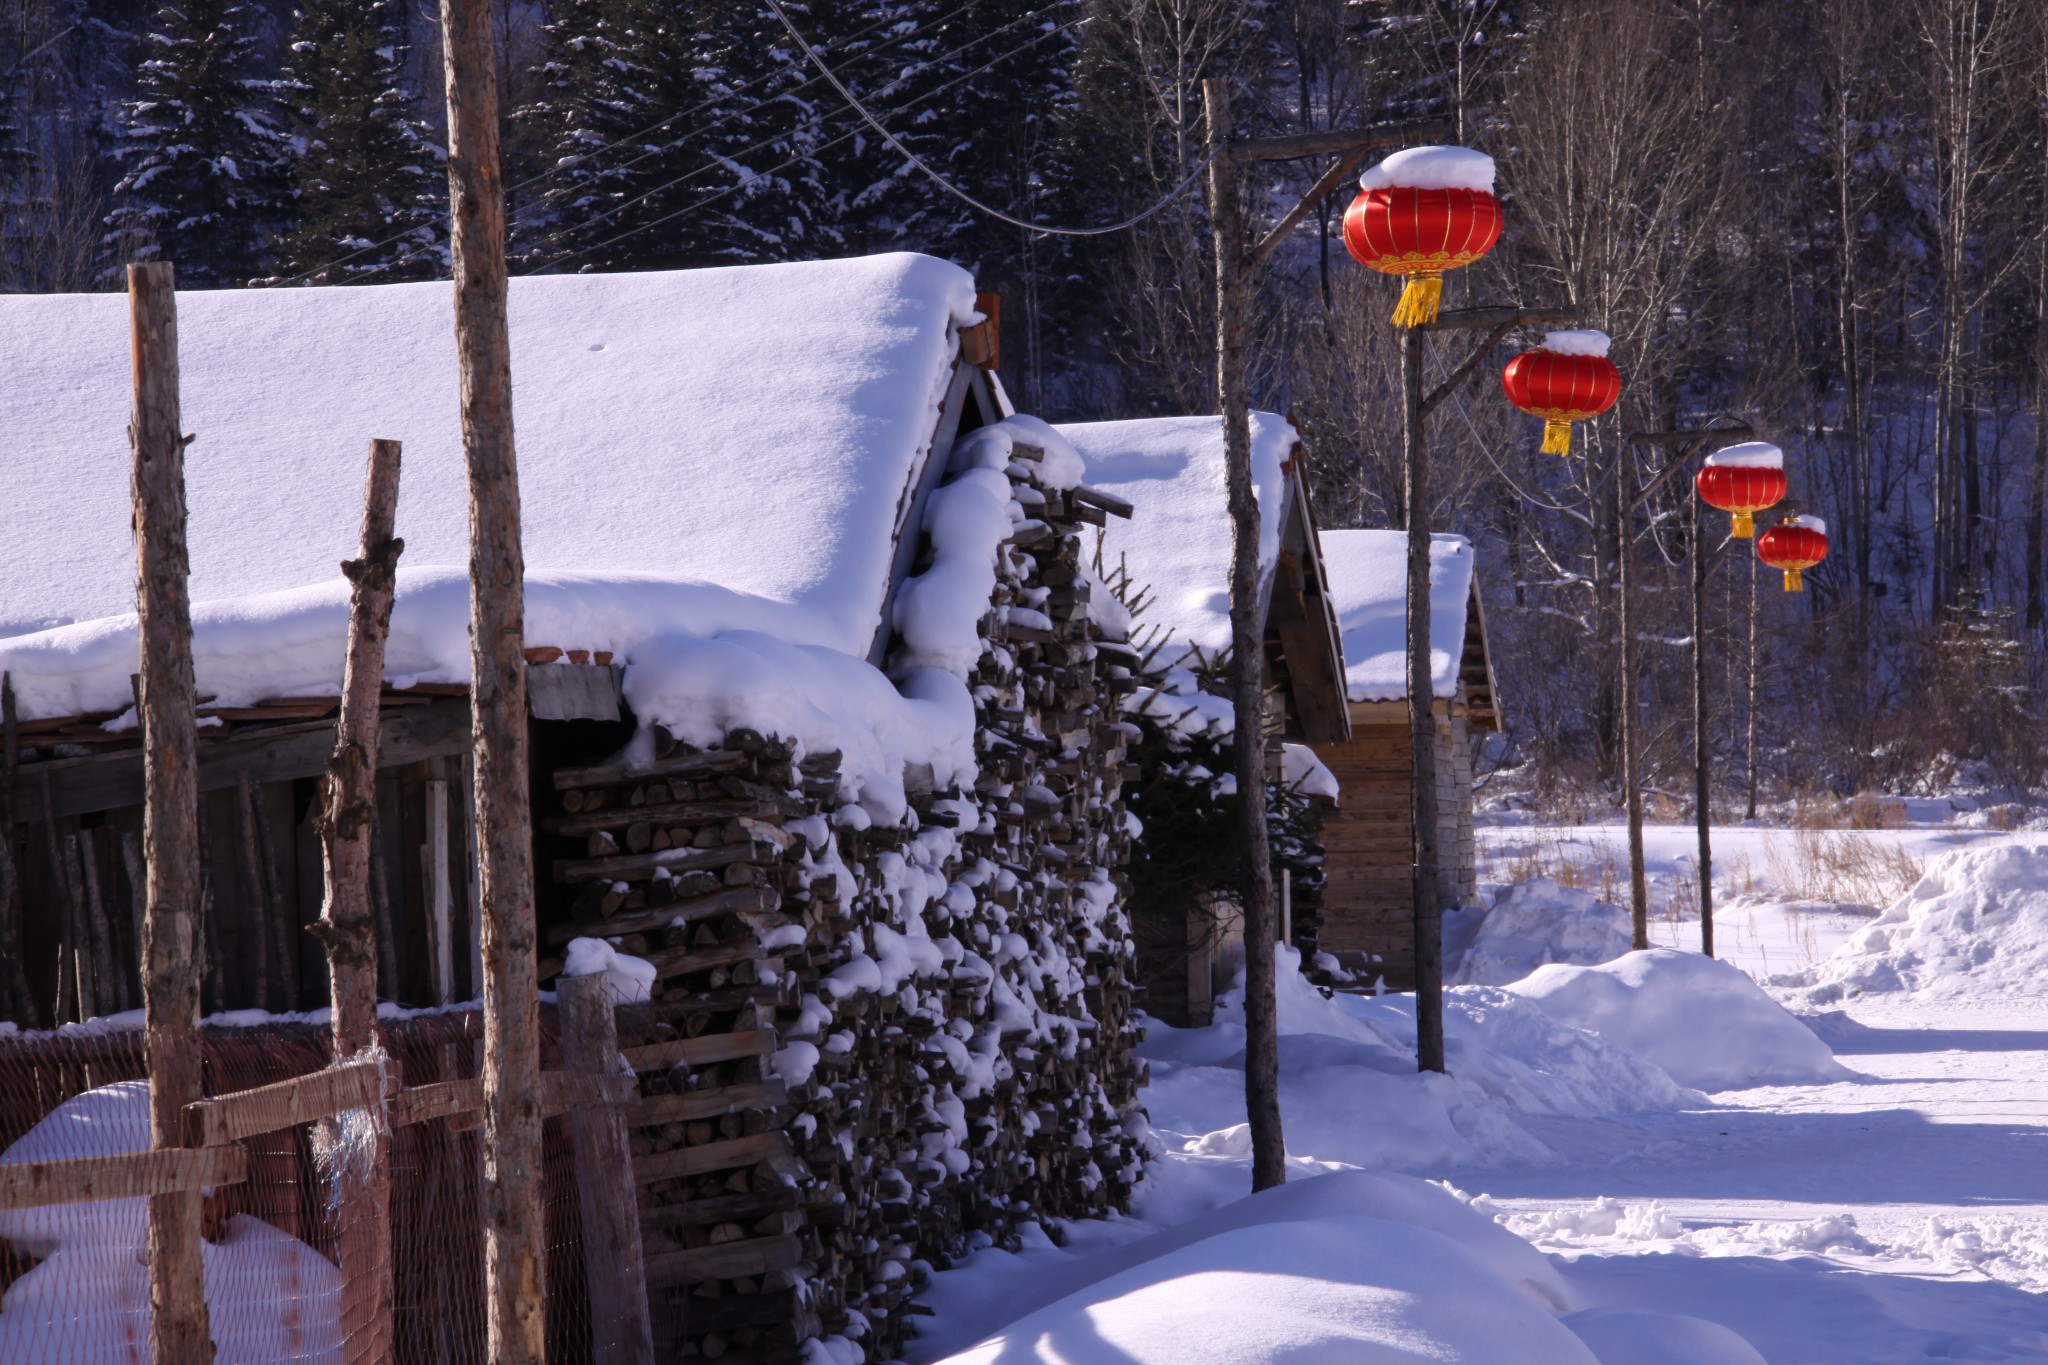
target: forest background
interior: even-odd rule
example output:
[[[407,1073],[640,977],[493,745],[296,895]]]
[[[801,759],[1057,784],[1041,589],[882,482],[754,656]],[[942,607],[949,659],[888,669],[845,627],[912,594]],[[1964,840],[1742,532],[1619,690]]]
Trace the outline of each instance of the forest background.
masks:
[[[2011,0],[814,0],[787,7],[849,89],[954,184],[1022,220],[1106,224],[1159,201],[1202,163],[1201,77],[1228,75],[1240,132],[1279,133],[1439,115],[1497,161],[1508,226],[1498,250],[1448,281],[1445,303],[1571,304],[1611,336],[1627,388],[1613,414],[1584,426],[1569,461],[1536,454],[1541,425],[1508,407],[1484,369],[1432,418],[1435,523],[1475,539],[1510,742],[1485,756],[1486,784],[1574,818],[1613,808],[1618,724],[1615,470],[1625,431],[1739,418],[1786,448],[1793,509],[1826,518],[1834,550],[1800,595],[1785,594],[1714,513],[1704,519],[1716,798],[1731,815],[1829,793],[2040,788],[2048,760],[2043,541],[2048,475],[2048,4]],[[1199,191],[1118,235],[1049,239],[974,213],[873,136],[754,0],[496,0],[514,271],[638,270],[917,249],[956,259],[1004,297],[1004,378],[1022,409],[1058,420],[1214,411],[1210,236]],[[0,0],[0,290],[109,290],[121,261],[160,253],[188,287],[279,287],[439,278],[446,272],[438,22],[425,0]],[[1301,426],[1324,526],[1396,525],[1399,500],[1393,285],[1349,262],[1336,233],[1348,186],[1306,223],[1257,285],[1254,399]],[[1645,581],[1641,685],[1652,801],[1690,791],[1689,489],[1675,482],[1635,526]],[[1254,228],[1309,187],[1319,163],[1268,165],[1244,188]],[[1433,346],[1438,379],[1460,356]]]

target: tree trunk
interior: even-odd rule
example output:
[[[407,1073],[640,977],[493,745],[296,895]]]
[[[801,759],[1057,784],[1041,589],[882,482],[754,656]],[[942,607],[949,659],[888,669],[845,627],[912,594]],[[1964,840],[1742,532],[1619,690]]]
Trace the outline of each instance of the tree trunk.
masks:
[[[1278,1091],[1276,918],[1265,804],[1263,647],[1264,605],[1259,596],[1259,512],[1251,473],[1241,239],[1235,171],[1228,154],[1230,123],[1227,80],[1211,77],[1203,82],[1210,164],[1209,187],[1217,279],[1218,373],[1225,441],[1227,502],[1233,529],[1231,588],[1235,770],[1237,780],[1246,971],[1246,1100],[1253,1145],[1254,1191],[1285,1183],[1285,1150]]]
[[[1710,552],[1703,539],[1705,519],[1700,498],[1688,499],[1691,509],[1692,572],[1691,593],[1691,632],[1692,636],[1694,776],[1702,950],[1704,956],[1714,957],[1711,840],[1711,816],[1707,692],[1709,667],[1706,646],[1706,594]]]
[[[201,900],[195,698],[187,579],[189,571],[173,268],[167,262],[129,265],[134,385],[132,504],[138,551],[137,593],[140,637],[139,717],[144,749],[147,906],[144,974],[145,1042],[151,1094],[151,1142],[157,1148],[184,1146],[184,1107],[202,1097],[199,944]],[[149,1201],[150,1354],[156,1365],[207,1365],[213,1358],[201,1256],[202,1194],[195,1192],[153,1195]]]
[[[1634,616],[1634,485],[1629,441],[1624,441],[1615,467],[1619,641],[1618,687],[1622,783],[1628,836],[1632,946],[1639,951],[1649,947],[1647,924],[1648,915],[1644,847],[1639,715],[1637,696],[1637,646]]]
[[[540,1365],[544,1355],[545,1312],[536,940],[523,652],[523,564],[506,309],[504,202],[491,16],[486,0],[441,0],[448,121],[452,260],[464,448],[469,488],[473,723],[481,949],[483,958],[487,1323],[489,1353],[496,1365]]]
[[[1403,386],[1403,441],[1407,567],[1406,610],[1409,714],[1412,750],[1412,810],[1414,851],[1411,884],[1418,1069],[1444,1073],[1442,943],[1438,861],[1440,832],[1430,628],[1430,574],[1432,539],[1428,502],[1426,450],[1423,427],[1423,343],[1421,330],[1409,328],[1401,334],[1401,375]]]
[[[316,931],[326,950],[332,1002],[333,1060],[338,1065],[377,1048],[377,933],[371,886],[380,742],[380,700],[397,562],[404,544],[393,536],[401,457],[400,442],[374,439],[370,445],[359,555],[341,566],[351,585],[348,643],[335,747],[327,765],[319,829],[323,853],[324,903]],[[342,1323],[346,1359],[350,1365],[382,1365],[392,1359],[393,1294],[390,1243],[388,1137],[376,1123],[354,1151],[344,1142],[337,1118],[321,1124],[321,1148],[334,1156],[328,1174],[335,1206],[343,1211],[338,1239],[343,1282]]]

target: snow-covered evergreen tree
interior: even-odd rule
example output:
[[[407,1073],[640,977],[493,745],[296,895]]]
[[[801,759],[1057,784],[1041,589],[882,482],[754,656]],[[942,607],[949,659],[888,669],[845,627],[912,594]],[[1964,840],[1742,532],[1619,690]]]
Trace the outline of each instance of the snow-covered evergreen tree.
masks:
[[[446,181],[441,154],[414,113],[404,87],[405,37],[399,0],[303,0],[296,10],[280,93],[289,110],[288,163],[296,194],[294,227],[278,241],[276,272],[280,278],[308,277],[311,283],[340,283],[360,279],[382,282],[431,277],[444,265]]]
[[[275,83],[263,77],[256,54],[259,11],[240,0],[169,0],[158,9],[142,39],[134,96],[121,107],[116,154],[124,168],[110,220],[116,259],[167,259],[179,266],[181,283],[218,285],[242,282],[262,273],[270,255],[270,235],[288,218],[289,196],[282,170]]]

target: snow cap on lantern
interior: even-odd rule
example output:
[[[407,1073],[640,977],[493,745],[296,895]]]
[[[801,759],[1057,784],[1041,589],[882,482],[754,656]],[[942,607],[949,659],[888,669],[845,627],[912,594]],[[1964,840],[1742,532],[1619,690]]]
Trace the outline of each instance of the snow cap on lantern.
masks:
[[[1812,515],[1798,515],[1766,530],[1757,539],[1757,555],[1762,562],[1783,572],[1785,591],[1794,592],[1803,590],[1803,572],[1824,560],[1829,549],[1825,521]]]
[[[1570,453],[1571,422],[1589,419],[1607,411],[1618,399],[1621,388],[1620,372],[1607,357],[1611,338],[1593,328],[1550,331],[1540,347],[1513,358],[1503,372],[1503,389],[1510,402],[1522,410],[1546,419],[1542,452],[1563,455]]]
[[[1501,234],[1501,207],[1492,192],[1495,170],[1492,158],[1464,147],[1430,146],[1397,151],[1360,175],[1361,193],[1346,212],[1342,229],[1346,246],[1360,263],[1379,272],[1408,277],[1392,320],[1395,326],[1410,327],[1436,320],[1443,272],[1476,261],[1494,246]]]
[[[1752,538],[1755,534],[1753,513],[1776,504],[1785,494],[1787,483],[1783,467],[1783,452],[1776,444],[1754,441],[1731,445],[1709,455],[1695,482],[1700,497],[1709,505],[1734,514],[1731,535],[1735,538]]]

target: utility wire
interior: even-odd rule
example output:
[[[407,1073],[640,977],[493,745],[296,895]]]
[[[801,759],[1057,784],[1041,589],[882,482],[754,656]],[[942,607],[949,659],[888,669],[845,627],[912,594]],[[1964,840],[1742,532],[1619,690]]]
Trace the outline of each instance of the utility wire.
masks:
[[[778,172],[831,149],[856,136],[861,130],[857,127],[830,140],[695,201],[667,215],[627,229],[603,241],[569,249],[534,267],[535,271],[550,269],[589,251],[601,250],[640,232],[689,216]],[[1029,39],[894,109],[890,113],[901,114],[987,71],[1040,42],[1069,28],[1092,22],[1088,17],[1082,17],[1036,34]],[[723,163],[715,162],[675,181],[647,192],[643,199]],[[1000,29],[933,59],[934,63],[964,51],[1000,31]],[[793,132],[828,121],[831,115],[820,115]]]
[[[1154,205],[1118,223],[1095,228],[1076,228],[1038,224],[1021,220],[976,199],[944,177],[909,148],[856,98],[795,26],[779,0],[765,1],[808,59],[856,113],[895,150],[935,184],[980,213],[1016,227],[1039,234],[1073,237],[1089,237],[1125,231],[1164,210],[1197,182],[1218,153],[1213,151],[1181,182]]]
[[[507,195],[551,179],[595,157],[637,141],[727,99],[735,98],[784,73],[773,69],[654,123],[594,148],[577,153],[506,187]],[[611,169],[623,170],[657,153],[670,151],[739,117],[753,113],[771,101],[762,97],[689,130],[663,146],[651,148]],[[292,276],[264,282],[269,288],[296,285],[362,256],[417,236],[417,228],[358,248]],[[847,56],[846,65],[881,53],[935,27],[942,26],[972,7],[976,0],[966,0],[960,6],[903,33],[894,35],[876,46]],[[399,258],[363,272],[357,280],[403,264],[438,249],[438,242],[425,244]],[[827,50],[846,48],[895,21],[888,16],[827,46]],[[818,83],[824,77],[814,76],[775,96],[778,100],[796,94]],[[980,42],[1037,15],[1035,10],[973,41]]]

